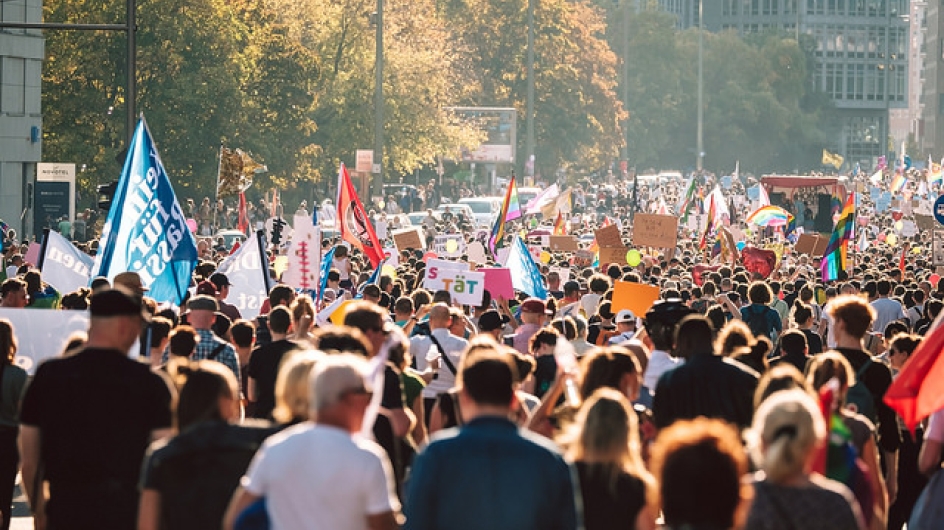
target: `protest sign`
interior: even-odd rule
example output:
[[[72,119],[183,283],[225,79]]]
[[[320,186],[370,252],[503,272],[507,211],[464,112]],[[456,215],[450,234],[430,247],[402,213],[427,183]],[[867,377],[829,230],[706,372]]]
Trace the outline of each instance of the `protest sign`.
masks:
[[[569,268],[557,267],[558,266],[553,266],[548,268],[550,272],[556,272],[559,276],[561,284],[562,285],[570,280],[571,272]]]
[[[398,230],[391,233],[395,244],[398,250],[409,250],[420,249],[425,250],[426,247],[424,241],[425,239],[421,229],[417,227],[413,227],[405,229]]]
[[[466,244],[462,234],[441,234],[434,237],[433,250],[438,255],[442,257],[457,258],[461,256],[466,251]]]
[[[60,355],[70,335],[74,332],[87,330],[89,315],[87,311],[71,311],[31,308],[0,308],[0,317],[9,320],[16,331],[18,343],[14,364],[26,370],[28,374],[33,375],[37,367],[44,359]],[[136,342],[131,352],[133,357],[137,357],[138,351]]]
[[[611,309],[615,313],[623,309],[629,309],[634,312],[637,317],[643,317],[659,297],[659,288],[656,286],[632,282],[620,281],[615,281],[613,287],[613,295]]]
[[[444,260],[441,259],[429,258],[426,263],[425,275],[423,283],[423,287],[433,292],[444,288],[444,285],[440,279],[441,272],[447,270],[454,270],[465,271],[469,270],[469,265],[464,262]]]
[[[623,245],[619,229],[616,225],[611,224],[596,230],[594,232],[597,244],[601,247],[618,247]]]
[[[819,234],[815,233],[804,233],[799,236],[795,245],[794,246],[794,251],[798,254],[808,254],[812,255],[815,248],[816,248],[819,237]]]
[[[577,251],[579,248],[577,239],[573,236],[567,235],[562,236],[549,236],[549,247],[552,252],[568,252]]]
[[[678,220],[675,216],[652,214],[636,213],[633,224],[633,244],[637,247],[671,248],[676,246],[677,240],[677,226]]]
[[[579,267],[586,267],[591,266],[594,260],[594,253],[589,250],[583,249],[576,251],[574,255],[573,261],[573,265]]]
[[[440,268],[434,272],[431,278],[428,274],[424,282],[424,286],[432,291],[444,290],[450,293],[453,301],[459,304],[476,306],[481,305],[483,293],[485,289],[485,273],[464,269],[444,269]]]
[[[616,247],[601,247],[599,253],[599,262],[602,267],[608,264],[615,263],[621,265],[626,263],[626,257],[628,250],[625,246],[620,246]]]
[[[476,271],[484,274],[484,278],[485,287],[494,298],[500,296],[507,299],[514,298],[514,289],[510,269],[504,268],[481,268]]]

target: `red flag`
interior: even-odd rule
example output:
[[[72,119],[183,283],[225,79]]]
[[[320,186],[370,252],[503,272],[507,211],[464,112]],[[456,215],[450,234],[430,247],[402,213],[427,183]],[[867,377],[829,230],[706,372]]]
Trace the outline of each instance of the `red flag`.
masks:
[[[375,231],[359,198],[344,164],[340,164],[337,209],[337,214],[342,238],[361,251],[370,259],[372,265],[375,269],[384,258],[383,250]]]
[[[903,247],[903,249],[900,257],[899,266],[900,271],[904,274],[905,269],[906,257],[906,253],[908,249],[908,244],[906,243]]]
[[[911,356],[906,362],[898,376],[892,383],[885,394],[884,401],[899,414],[907,427],[913,431],[921,420],[938,410],[944,408],[944,354],[944,326],[939,325],[944,315],[940,315],[928,333]]]
[[[246,199],[243,191],[239,193],[238,216],[238,230],[245,234],[248,234],[249,224]]]
[[[554,224],[553,235],[559,236],[560,235],[567,235],[566,225],[561,212],[558,212],[558,214]]]

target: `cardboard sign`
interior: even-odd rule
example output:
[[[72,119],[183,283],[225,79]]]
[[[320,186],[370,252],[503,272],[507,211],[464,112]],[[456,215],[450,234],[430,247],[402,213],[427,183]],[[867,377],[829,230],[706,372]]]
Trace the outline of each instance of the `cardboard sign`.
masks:
[[[592,265],[594,258],[594,253],[589,250],[583,249],[576,251],[574,255],[573,261],[573,265],[579,267],[588,267]]]
[[[565,235],[563,236],[550,236],[549,247],[552,252],[573,252],[579,249],[578,240],[573,236]]]
[[[819,238],[817,239],[815,248],[813,249],[812,256],[815,257],[822,257],[828,245],[830,237],[824,234],[818,234]]]
[[[485,289],[485,273],[459,269],[437,269],[432,278],[428,275],[424,281],[424,287],[433,291],[445,290],[450,293],[454,302],[465,305],[479,306],[482,302],[483,293]]]
[[[917,226],[920,231],[926,231],[933,230],[937,228],[938,224],[932,215],[925,215],[916,213],[914,216],[915,222]]]
[[[619,228],[615,225],[609,225],[594,231],[597,244],[601,247],[618,247],[623,246]]]
[[[638,247],[671,248],[676,246],[678,220],[675,216],[652,214],[637,213],[634,218],[633,229],[633,244]]]
[[[621,265],[626,263],[626,256],[629,249],[623,246],[617,247],[601,247],[599,253],[599,262],[601,267],[613,263]]]
[[[528,244],[527,247],[535,263],[541,263],[540,258],[543,251],[544,253],[543,247],[539,245],[532,245]]]
[[[815,233],[810,234],[804,233],[799,236],[795,245],[794,248],[795,253],[800,254],[812,254],[817,244],[820,235]]]
[[[569,268],[558,267],[556,266],[549,267],[549,272],[555,272],[559,275],[561,284],[562,285],[570,280],[571,272]]]
[[[433,251],[441,257],[456,258],[460,257],[466,251],[466,245],[464,237],[460,234],[443,234],[434,236]]]
[[[612,302],[612,311],[615,313],[622,309],[630,309],[638,317],[644,317],[645,313],[651,308],[655,301],[659,299],[659,288],[656,286],[638,283],[621,281],[614,282]]]
[[[494,298],[500,296],[506,299],[510,299],[514,298],[514,289],[510,269],[504,268],[480,268],[477,272],[483,273],[485,280],[485,287]]]
[[[392,236],[395,244],[398,250],[405,250],[426,249],[425,238],[421,229],[417,227],[413,227],[392,232]]]

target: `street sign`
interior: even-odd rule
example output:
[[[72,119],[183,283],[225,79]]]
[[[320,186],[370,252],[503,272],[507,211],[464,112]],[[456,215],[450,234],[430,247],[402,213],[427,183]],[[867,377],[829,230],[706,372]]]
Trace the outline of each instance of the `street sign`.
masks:
[[[936,219],[940,224],[944,225],[944,195],[940,195],[937,199],[934,204],[933,213]]]
[[[355,171],[361,173],[370,173],[373,165],[373,150],[363,150],[359,149],[356,150]]]

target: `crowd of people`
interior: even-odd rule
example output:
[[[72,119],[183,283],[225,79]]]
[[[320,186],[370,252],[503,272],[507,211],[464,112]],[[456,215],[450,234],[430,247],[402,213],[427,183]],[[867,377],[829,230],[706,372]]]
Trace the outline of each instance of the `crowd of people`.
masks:
[[[449,292],[423,289],[428,248],[397,248],[397,264],[371,282],[374,263],[338,237],[323,239],[322,250],[334,250],[323,292],[304,292],[277,282],[257,317],[246,318],[227,300],[231,280],[215,268],[231,249],[204,241],[191,292],[179,307],[154,302],[134,271],[94,280],[88,289],[59,294],[12,244],[5,248],[0,308],[88,310],[88,332],[64,338],[62,352],[41,364],[31,376],[15,363],[18,341],[29,340],[0,318],[0,530],[7,528],[17,475],[37,528],[226,528],[587,529],[632,528],[903,529],[930,477],[940,470],[944,440],[944,410],[913,432],[882,398],[944,308],[944,284],[934,271],[926,233],[904,235],[894,211],[883,211],[865,194],[858,211],[870,244],[851,251],[852,259],[837,281],[823,282],[819,255],[798,253],[782,232],[744,223],[753,206],[745,191],[754,183],[735,181],[722,192],[730,206],[724,223],[742,232],[750,246],[779,245],[778,265],[765,277],[698,244],[705,225],[680,223],[677,248],[645,251],[638,263],[578,263],[571,252],[548,251],[536,261],[549,295],[542,298],[520,291],[508,298],[485,291],[480,306],[457,305]],[[618,180],[606,186],[587,183],[572,190],[565,232],[580,237],[609,222],[618,225],[623,241],[631,241],[633,213],[683,204],[684,182],[637,188]],[[613,306],[616,281],[658,286],[659,297],[644,313]],[[430,215],[425,235],[459,232],[470,243],[480,237],[473,225]],[[350,300],[337,321],[318,319],[318,312],[342,298]],[[540,216],[524,216],[508,234],[540,228]],[[214,214],[209,198],[192,212],[202,227]],[[394,197],[373,206],[375,216],[402,213],[385,207]],[[712,177],[699,176],[701,188],[712,191]],[[410,208],[431,206],[409,199]]]

